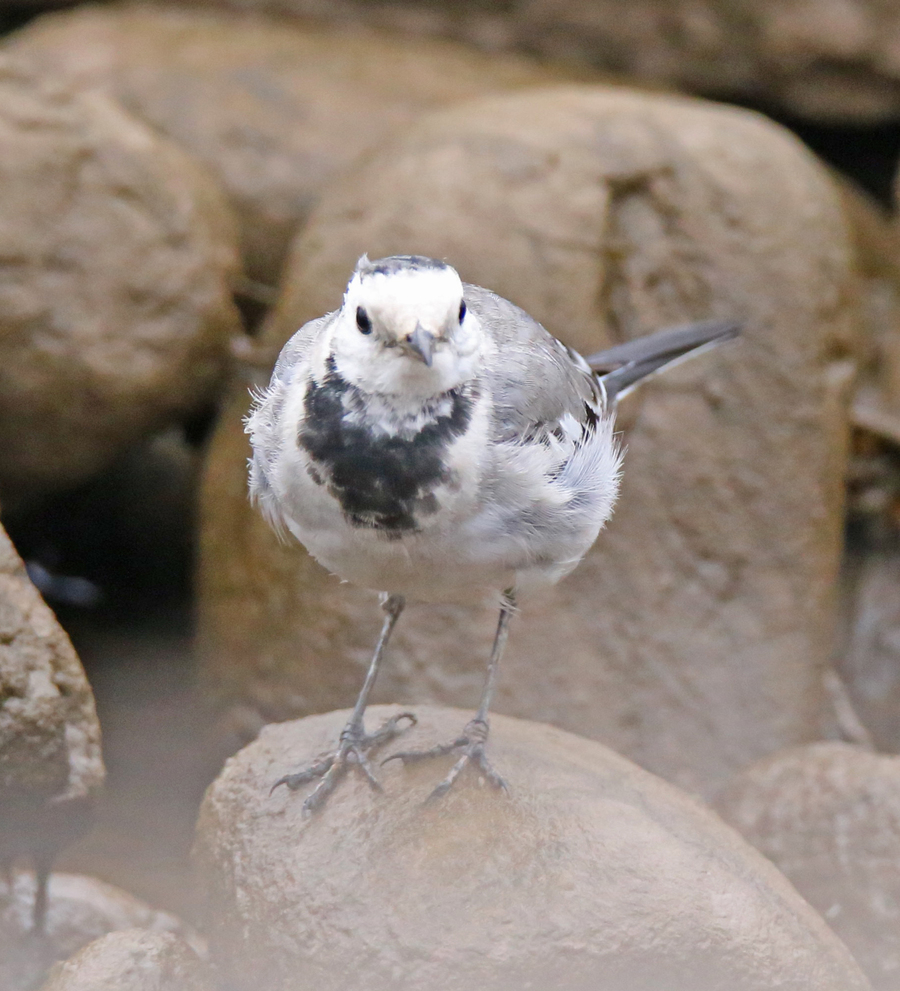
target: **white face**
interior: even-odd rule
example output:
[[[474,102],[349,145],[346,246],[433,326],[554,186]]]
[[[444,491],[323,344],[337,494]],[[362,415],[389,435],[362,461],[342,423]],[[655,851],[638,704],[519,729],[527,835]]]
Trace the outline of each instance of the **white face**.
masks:
[[[454,268],[437,264],[376,264],[374,272],[364,256],[349,283],[340,312],[332,330],[331,341],[340,374],[368,392],[425,397],[447,391],[470,378],[475,372],[481,336],[476,317],[465,308],[462,283]]]

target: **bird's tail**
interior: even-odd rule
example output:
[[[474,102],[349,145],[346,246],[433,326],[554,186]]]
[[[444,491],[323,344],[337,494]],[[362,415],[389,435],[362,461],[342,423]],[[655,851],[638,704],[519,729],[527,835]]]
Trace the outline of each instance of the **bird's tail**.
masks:
[[[628,393],[645,379],[655,374],[738,336],[742,325],[735,321],[720,321],[710,320],[670,328],[620,344],[587,357],[586,361],[597,374],[605,390],[608,402],[613,403]]]

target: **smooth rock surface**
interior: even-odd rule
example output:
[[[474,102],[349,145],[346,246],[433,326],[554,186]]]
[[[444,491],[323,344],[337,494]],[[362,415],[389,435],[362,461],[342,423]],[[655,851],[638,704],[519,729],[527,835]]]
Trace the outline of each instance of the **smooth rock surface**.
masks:
[[[516,49],[621,73],[643,82],[663,83],[708,96],[729,97],[782,108],[793,114],[825,122],[871,123],[893,119],[900,108],[900,11],[891,0],[675,0],[660,4],[657,0],[457,0],[452,4],[437,4],[429,0],[399,3],[394,0],[204,0],[210,5],[382,25],[414,34],[439,34],[462,38],[488,49]]]
[[[757,115],[698,101],[597,87],[561,87],[482,101],[430,116],[326,194],[297,243],[281,299],[262,335],[270,360],[299,324],[336,306],[358,255],[413,251],[448,259],[466,279],[491,288],[522,306],[569,344],[585,352],[670,324],[707,317],[742,317],[747,327],[740,341],[678,368],[648,385],[622,413],[631,422],[622,493],[611,523],[573,576],[534,602],[522,602],[501,671],[496,711],[551,723],[607,743],[649,769],[696,790],[712,789],[750,761],[784,745],[817,739],[826,711],[820,678],[833,648],[833,590],[841,544],[848,401],[858,316],[849,237],[834,186],[826,172],[794,138]],[[268,721],[353,703],[381,621],[375,595],[334,581],[296,545],[281,545],[246,499],[246,444],[240,419],[249,401],[242,386],[221,422],[209,456],[202,505],[199,623],[207,681],[213,691]],[[475,706],[496,621],[494,612],[448,607],[410,609],[398,625],[376,698]]]
[[[31,930],[32,908],[35,895],[33,875],[21,872],[12,875],[12,886],[0,881],[0,991],[29,991],[38,986],[54,963],[69,958],[83,947],[110,932],[138,927],[158,933],[174,933],[189,943],[194,950],[205,950],[205,944],[174,915],[156,910],[128,893],[91,877],[61,873],[51,874],[48,891],[48,907],[44,935],[35,935]]]
[[[241,330],[230,287],[238,262],[233,220],[214,183],[189,156],[99,92],[79,92],[44,71],[26,70],[0,60],[0,437],[0,494],[5,501],[77,483],[103,467],[128,444],[209,404],[226,368],[230,338]]]
[[[246,270],[254,280],[275,286],[290,240],[318,198],[321,188],[355,159],[429,109],[489,92],[551,79],[551,73],[517,56],[491,56],[444,42],[420,40],[415,44],[374,31],[344,31],[192,9],[137,5],[87,5],[69,13],[41,18],[13,37],[7,47],[9,54],[37,70],[62,76],[72,84],[98,86],[199,157],[220,180],[239,213]]]
[[[133,928],[111,933],[91,943],[72,958],[60,966],[43,987],[42,991],[213,991],[208,969],[189,946],[173,934]]]
[[[868,984],[840,942],[775,869],[699,803],[603,747],[553,728],[500,717],[494,719],[489,753],[511,788],[507,796],[465,774],[445,799],[426,807],[422,802],[453,761],[449,758],[405,769],[395,762],[378,769],[385,793],[375,794],[361,776],[351,773],[316,816],[302,817],[303,791],[268,793],[274,780],[333,744],[349,713],[338,712],[267,727],[257,741],[230,760],[203,800],[194,855],[207,896],[210,951],[228,991],[359,988],[382,990],[554,988],[569,991],[730,991],[862,989]],[[419,725],[402,738],[402,746],[427,746],[456,736],[468,717],[463,711],[422,707]],[[378,707],[368,713],[368,726],[375,728],[395,708]]]
[[[93,695],[80,662],[65,632],[28,578],[23,565],[4,530],[0,526],[0,811],[0,865],[22,855],[50,855],[80,834],[88,825],[91,807],[105,775],[100,746],[100,731]]]
[[[715,802],[719,813],[778,866],[808,902],[821,912],[861,964],[877,991],[896,991],[900,986],[900,759],[841,743],[822,743],[782,751],[747,768],[731,782]]]

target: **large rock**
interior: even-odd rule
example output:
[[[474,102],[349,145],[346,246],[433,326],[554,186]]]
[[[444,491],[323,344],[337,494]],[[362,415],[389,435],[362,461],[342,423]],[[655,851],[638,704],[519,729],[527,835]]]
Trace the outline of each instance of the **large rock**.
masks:
[[[2,59],[0,65],[0,491],[9,498],[79,482],[109,462],[124,446],[173,420],[205,407],[226,370],[230,338],[241,329],[229,288],[238,259],[232,219],[213,182],[190,157],[99,92],[76,93],[68,83],[51,82],[43,71],[21,69]]]
[[[0,882],[0,991],[29,991],[38,986],[54,963],[67,959],[87,945],[108,933],[137,927],[157,933],[174,934],[189,942],[193,949],[205,950],[205,944],[174,915],[156,910],[128,893],[90,877],[61,873],[52,874],[50,878],[47,916],[43,934],[37,935],[31,931],[31,911],[35,896],[35,885],[32,875],[22,872],[11,875],[11,883]]]
[[[821,743],[780,752],[744,770],[720,795],[716,804],[719,813],[783,871],[809,903],[822,912],[865,970],[876,991],[900,990],[900,758],[878,754],[842,743]]]
[[[89,944],[74,957],[61,965],[44,986],[41,991],[213,991],[208,969],[188,945],[172,933],[155,932],[134,928],[111,933]]]
[[[650,0],[461,0],[439,5],[432,0],[398,3],[394,0],[211,0],[205,0],[218,6],[375,24],[416,34],[440,34],[465,39],[488,49],[513,48],[621,73],[645,82],[664,83],[703,94],[750,100],[820,121],[868,123],[893,120],[900,109],[900,12],[895,4],[881,0],[672,0],[663,4]]]
[[[747,326],[742,340],[671,372],[643,390],[642,406],[632,406],[623,491],[613,520],[575,574],[537,601],[523,604],[502,668],[496,710],[558,725],[605,742],[659,774],[699,790],[716,786],[742,765],[781,746],[818,738],[824,709],[821,676],[832,648],[833,586],[840,552],[852,338],[858,321],[847,231],[832,181],[810,154],[786,132],[755,114],[693,100],[602,88],[564,87],[488,100],[431,116],[327,193],[298,241],[281,300],[262,337],[270,358],[301,322],[335,307],[358,254],[415,251],[449,259],[464,276],[521,304],[562,339],[585,352],[686,318],[741,317]],[[281,546],[246,499],[246,443],[239,420],[249,401],[241,389],[213,442],[203,496],[199,616],[208,682],[222,695],[269,720],[351,703],[381,623],[374,595],[333,581],[296,546]],[[412,609],[399,624],[377,697],[473,706],[478,694],[495,622],[492,612],[449,607]]]
[[[28,578],[24,568],[5,532],[0,526],[0,810],[0,864],[27,853],[43,862],[88,826],[93,801],[104,779],[99,727],[92,693],[82,666],[65,632]]]
[[[161,9],[147,5],[87,6],[70,13],[42,18],[14,37],[8,47],[9,54],[42,71],[61,75],[74,84],[103,87],[139,115],[197,155],[219,178],[239,211],[246,268],[253,279],[274,286],[292,236],[317,199],[323,185],[341,172],[359,155],[431,108],[489,92],[549,79],[551,73],[515,56],[490,56],[446,43],[422,41],[413,46],[404,39],[369,31],[338,31],[196,10]]]
[[[379,770],[385,794],[374,794],[360,775],[350,774],[315,817],[303,819],[301,793],[269,790],[276,777],[333,744],[349,713],[339,712],[266,728],[259,739],[230,761],[203,800],[195,850],[201,882],[207,893],[210,951],[228,991],[287,991],[308,986],[327,991],[342,989],[510,989],[526,987],[599,991],[762,991],[776,986],[785,991],[848,991],[869,986],[846,950],[776,870],[699,803],[596,743],[544,726],[497,717],[490,744],[492,757],[510,784],[508,796],[464,775],[440,804],[422,805],[430,789],[449,767],[450,758],[407,770],[393,763]],[[402,745],[426,746],[456,735],[468,716],[462,711],[426,708]],[[368,714],[372,727],[393,710],[379,706]]]

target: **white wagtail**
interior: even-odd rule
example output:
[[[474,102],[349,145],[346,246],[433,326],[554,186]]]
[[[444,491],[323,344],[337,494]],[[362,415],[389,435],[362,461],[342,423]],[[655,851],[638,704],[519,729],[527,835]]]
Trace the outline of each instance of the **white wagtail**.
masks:
[[[276,531],[290,531],[329,571],[350,582],[381,591],[385,622],[358,700],[335,750],[275,782],[293,789],[322,778],[303,805],[307,813],[319,807],[351,765],[360,769],[374,789],[380,788],[366,755],[416,721],[412,713],[400,713],[371,735],[364,730],[363,715],[387,642],[407,600],[435,602],[499,599],[500,616],[479,709],[457,739],[428,750],[396,753],[404,763],[457,752],[460,757],[431,797],[446,793],[467,763],[473,764],[494,787],[506,787],[485,756],[489,706],[517,594],[555,583],[576,567],[610,516],[617,493],[622,455],[613,427],[616,400],[649,375],[738,334],[738,325],[726,321],[691,324],[627,342],[585,359],[557,340],[523,310],[489,290],[463,283],[451,265],[421,256],[394,256],[371,262],[363,255],[349,283],[340,309],[305,324],[283,348],[266,392],[257,395],[246,425],[251,438],[250,493]]]

